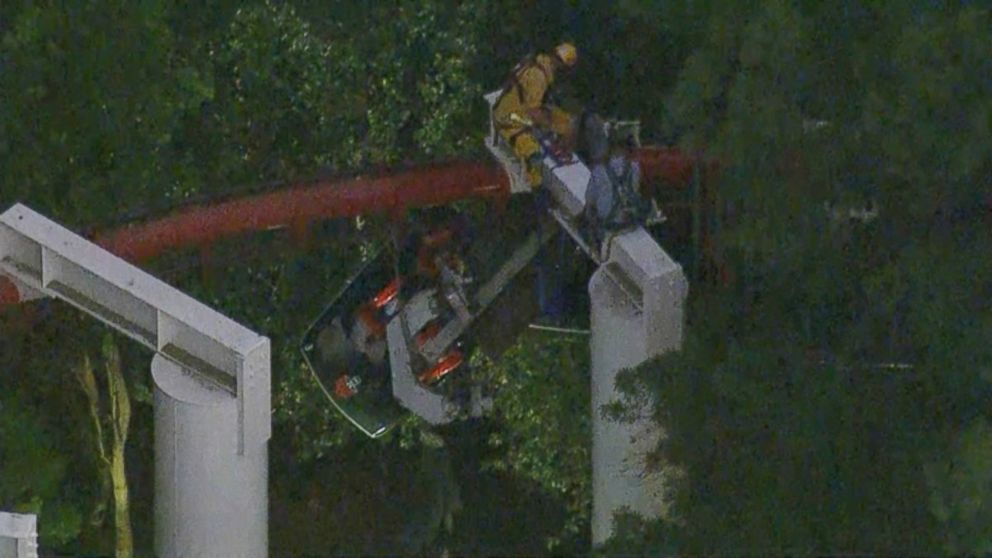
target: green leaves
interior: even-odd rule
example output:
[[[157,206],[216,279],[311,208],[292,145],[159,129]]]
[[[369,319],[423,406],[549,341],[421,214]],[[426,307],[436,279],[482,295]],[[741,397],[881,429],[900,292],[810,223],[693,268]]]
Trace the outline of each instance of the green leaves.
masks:
[[[739,283],[713,292],[696,291],[683,353],[651,363],[628,377],[628,383],[657,397],[657,414],[670,437],[659,447],[666,459],[688,472],[675,494],[675,511],[685,528],[669,533],[685,552],[923,552],[983,552],[986,519],[963,494],[980,493],[986,476],[976,471],[984,453],[984,427],[954,438],[953,457],[943,458],[941,448],[959,425],[986,419],[992,314],[988,305],[990,237],[982,199],[989,169],[987,128],[988,80],[988,9],[968,8],[935,10],[918,3],[891,11],[861,6],[777,3],[713,13],[708,40],[689,57],[672,98],[690,147],[705,146],[723,162],[717,192],[731,210],[718,238]],[[870,199],[875,201],[880,217],[869,225],[829,222],[821,207],[825,200],[856,207]],[[820,118],[830,122],[815,131],[803,123]],[[885,521],[866,528],[881,513]],[[923,511],[929,501],[936,516]]]
[[[353,102],[358,90],[356,57],[348,43],[320,37],[288,4],[280,6],[267,2],[237,10],[225,35],[210,51],[217,82],[218,102],[212,110],[210,134],[219,134],[214,140],[230,158],[230,167],[216,168],[221,172],[233,171],[234,175],[222,176],[225,181],[251,182],[308,177],[321,168],[347,168],[351,153],[342,146],[355,144],[356,122],[362,109]]]
[[[975,203],[982,175],[987,176],[990,162],[987,150],[981,148],[987,142],[992,102],[987,95],[992,49],[988,40],[989,10],[967,8],[954,13],[929,18],[923,23],[906,26],[894,46],[891,78],[879,80],[874,89],[873,102],[866,112],[866,130],[891,162],[889,166],[894,179],[888,194],[895,203],[904,204],[915,219],[929,219],[935,210]]]
[[[989,534],[992,518],[989,502],[989,495],[992,491],[992,430],[987,419],[981,418],[972,421],[955,434],[950,453],[926,467],[926,478],[931,491],[930,500],[930,510],[942,524],[948,533],[944,548],[948,554],[986,554],[992,551],[992,538]]]
[[[66,456],[52,445],[44,442],[50,437],[37,413],[21,406],[18,402],[5,398],[0,404],[0,467],[4,472],[0,481],[0,503],[6,511],[39,514],[39,526],[42,543],[57,545],[73,540],[80,532],[82,527],[81,512],[76,502],[61,498],[63,484],[67,481],[67,465]]]
[[[483,117],[480,87],[469,79],[469,70],[478,52],[478,46],[486,37],[473,5],[471,1],[451,10],[436,4],[394,8],[382,5],[371,9],[387,24],[358,39],[365,62],[369,95],[367,99],[368,145],[371,162],[397,162],[401,157],[419,160],[443,158],[476,150],[484,130],[476,124]]]
[[[5,99],[0,136],[6,138],[0,146],[0,182],[8,199],[20,199],[70,223],[96,224],[110,216],[148,204],[168,184],[163,170],[171,166],[171,127],[191,95],[176,86],[169,61],[172,38],[161,10],[128,5],[115,10],[90,2],[22,10],[3,39],[3,60],[9,70],[0,74],[0,95]]]
[[[489,444],[500,452],[487,466],[499,470],[510,470],[537,483],[547,491],[565,500],[569,516],[557,540],[548,542],[552,547],[563,539],[576,537],[588,524],[591,507],[590,406],[587,338],[524,333],[518,342],[495,363],[483,361],[484,373],[498,389],[493,406],[505,428],[490,437]]]

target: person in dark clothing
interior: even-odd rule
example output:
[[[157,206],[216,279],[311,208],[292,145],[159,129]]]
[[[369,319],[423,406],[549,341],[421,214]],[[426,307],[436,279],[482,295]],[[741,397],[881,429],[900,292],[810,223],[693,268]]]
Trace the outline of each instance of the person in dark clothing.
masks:
[[[401,236],[397,259],[397,273],[401,280],[401,297],[406,301],[419,290],[435,285],[439,280],[441,272],[438,264],[456,267],[459,274],[468,274],[468,270],[464,269],[464,261],[461,256],[469,247],[474,237],[474,232],[469,219],[464,215],[458,214],[449,220],[446,226],[433,230],[429,230],[418,223],[413,223]]]
[[[633,158],[636,141],[632,134],[625,137],[611,139],[611,146],[608,158],[597,152],[590,166],[590,179],[587,189],[584,216],[594,246],[600,244],[609,233],[643,225],[650,212],[650,207],[642,198],[639,191],[640,187],[641,171],[639,163]]]

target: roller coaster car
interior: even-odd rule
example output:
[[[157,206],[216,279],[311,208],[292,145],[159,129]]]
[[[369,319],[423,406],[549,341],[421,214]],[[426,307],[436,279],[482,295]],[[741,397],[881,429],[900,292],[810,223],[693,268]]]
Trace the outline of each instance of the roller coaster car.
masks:
[[[537,252],[533,234],[508,256],[494,261],[503,264],[495,268],[491,253],[438,249],[420,253],[415,267],[408,266],[405,275],[395,276],[392,257],[386,252],[379,252],[355,274],[305,334],[301,346],[308,367],[333,405],[365,434],[374,438],[384,435],[409,410],[433,424],[443,424],[467,415],[480,416],[492,403],[473,378],[467,360],[474,343],[479,316]],[[467,276],[469,269],[488,280],[479,285]],[[446,235],[426,234],[427,242]]]
[[[382,292],[382,285],[394,285],[392,264],[384,256],[377,255],[356,273],[304,335],[302,349],[305,362],[327,397],[342,414],[367,435],[374,438],[385,434],[403,415],[403,410],[392,397],[390,371],[383,319],[396,309],[397,301],[388,299]]]

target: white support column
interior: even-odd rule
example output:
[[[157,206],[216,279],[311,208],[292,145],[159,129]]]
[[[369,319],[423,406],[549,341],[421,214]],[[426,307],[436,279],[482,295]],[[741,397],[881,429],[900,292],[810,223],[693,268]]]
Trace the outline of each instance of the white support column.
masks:
[[[645,517],[659,517],[664,514],[663,497],[666,482],[662,473],[645,471],[644,456],[656,447],[662,433],[652,419],[650,409],[641,409],[640,419],[631,424],[622,424],[603,417],[601,407],[621,398],[615,387],[615,379],[620,370],[634,367],[667,351],[680,349],[682,341],[683,302],[687,293],[687,284],[680,267],[641,229],[615,238],[611,250],[611,259],[594,273],[589,284],[591,303],[591,379],[593,438],[593,494],[592,535],[593,545],[600,545],[612,535],[613,513],[625,507]]]
[[[154,383],[155,447],[155,554],[161,558],[229,556],[264,557],[268,552],[267,513],[267,441],[239,453],[239,411],[237,400],[219,388],[213,388],[171,360],[156,353],[151,364]]]
[[[267,443],[271,435],[270,341],[27,207],[17,204],[0,215],[0,272],[12,278],[22,295],[57,297],[155,351],[152,367],[155,384],[156,488],[156,547],[158,556],[265,556],[267,552]]]
[[[0,558],[37,558],[37,539],[36,530],[37,516],[33,514],[19,514],[0,512]]]

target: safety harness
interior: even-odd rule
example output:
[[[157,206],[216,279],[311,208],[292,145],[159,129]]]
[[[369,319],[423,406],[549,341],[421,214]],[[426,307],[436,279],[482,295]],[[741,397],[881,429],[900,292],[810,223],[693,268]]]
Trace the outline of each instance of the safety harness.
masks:
[[[519,101],[522,105],[524,101],[523,92],[523,88],[520,79],[523,73],[533,67],[535,67],[541,71],[544,76],[546,81],[550,81],[551,77],[547,71],[542,65],[537,63],[537,55],[533,53],[529,54],[511,70],[504,82],[499,99],[494,107],[498,107],[507,94],[515,89]],[[519,135],[527,132],[527,128],[522,128],[508,137],[508,144],[513,148]],[[506,123],[493,123],[500,127],[506,127]],[[494,136],[493,143],[495,145],[498,139]],[[547,90],[544,95],[547,96]]]
[[[604,223],[605,228],[613,230],[619,230],[627,227],[639,221],[647,214],[646,210],[631,182],[632,174],[632,163],[625,157],[622,171],[618,177],[608,160],[604,166],[613,188],[615,200]]]
[[[529,54],[511,70],[504,83],[501,97],[509,92],[511,89],[516,88],[518,99],[522,104],[524,100],[521,81],[520,76],[527,70],[533,67],[538,68],[544,76],[546,81],[550,81],[551,77],[543,66],[537,63],[537,55],[533,53]]]

